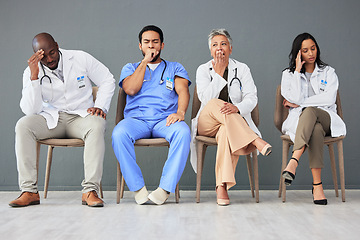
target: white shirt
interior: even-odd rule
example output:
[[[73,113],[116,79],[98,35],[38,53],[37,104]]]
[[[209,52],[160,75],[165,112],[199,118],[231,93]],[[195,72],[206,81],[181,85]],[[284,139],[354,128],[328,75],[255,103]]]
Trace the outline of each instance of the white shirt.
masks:
[[[152,64],[154,63],[148,63],[147,66],[153,71],[158,67],[160,63]]]
[[[311,84],[310,81],[312,73],[306,72],[305,71],[306,80],[307,78],[307,83],[306,83],[308,87],[307,90],[306,96],[309,97],[314,96],[315,94],[315,93]]]
[[[61,80],[64,82],[63,69],[63,65],[62,54],[59,55],[59,60],[57,69],[56,69],[52,71],[53,73],[54,74]]]

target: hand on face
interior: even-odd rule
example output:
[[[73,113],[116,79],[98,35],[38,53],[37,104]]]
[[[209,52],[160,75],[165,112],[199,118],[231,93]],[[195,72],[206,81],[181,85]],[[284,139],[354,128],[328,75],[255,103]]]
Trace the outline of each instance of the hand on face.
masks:
[[[106,114],[103,110],[99,108],[91,107],[92,108],[88,108],[87,112],[91,114],[92,115],[100,116],[101,117],[105,119],[106,119]]]
[[[303,65],[305,62],[306,61],[302,61],[301,56],[301,50],[299,50],[299,51],[296,58],[296,66],[295,71],[299,72],[299,74],[301,70]]]
[[[223,107],[220,110],[220,111],[222,114],[226,114],[226,115],[228,114],[235,113],[239,112],[239,109],[234,105],[230,103],[226,102],[225,102]]]
[[[221,48],[215,52],[215,56],[213,60],[212,61],[213,68],[215,72],[219,74],[220,76],[224,76],[223,75],[228,64],[228,59],[224,54]]]
[[[151,62],[159,53],[159,51],[153,48],[149,48],[145,49],[144,61],[147,63]]]
[[[40,49],[37,51],[27,60],[29,68],[30,68],[31,75],[30,78],[32,80],[37,80],[38,78],[39,72],[39,68],[38,64],[40,61],[44,56],[44,51],[41,49]]]

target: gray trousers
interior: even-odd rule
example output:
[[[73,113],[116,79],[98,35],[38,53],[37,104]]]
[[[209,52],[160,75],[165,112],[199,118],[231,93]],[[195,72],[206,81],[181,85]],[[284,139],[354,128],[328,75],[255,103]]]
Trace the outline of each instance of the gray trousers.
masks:
[[[40,115],[31,115],[22,117],[17,123],[15,129],[15,149],[17,160],[17,166],[19,177],[19,186],[22,191],[37,192],[37,178],[36,155],[36,148],[37,140],[52,138],[77,138],[81,139],[85,142],[83,159],[84,163],[84,180],[82,181],[83,193],[94,190],[98,192],[103,170],[103,161],[105,149],[105,143],[104,138],[106,122],[102,117],[89,115],[84,118],[76,115],[60,112],[59,115],[58,125],[53,129],[48,128],[44,117]]]
[[[324,138],[331,134],[330,125],[331,121],[330,116],[327,112],[321,109],[314,107],[308,107],[303,110],[300,116],[298,126],[297,126],[294,144],[293,151],[298,150],[305,146],[305,149],[309,148],[308,149],[310,168],[324,168],[323,156]]]

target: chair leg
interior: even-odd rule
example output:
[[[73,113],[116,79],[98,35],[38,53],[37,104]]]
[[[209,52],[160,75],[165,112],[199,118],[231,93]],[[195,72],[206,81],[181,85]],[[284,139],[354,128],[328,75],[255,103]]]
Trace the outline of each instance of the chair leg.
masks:
[[[283,140],[283,145],[282,160],[282,164],[280,176],[279,193],[279,197],[283,196],[282,197],[282,201],[285,202],[286,200],[286,186],[284,182],[284,180],[282,176],[282,173],[286,166],[288,156],[290,145],[289,143]]]
[[[246,154],[247,166],[248,174],[250,186],[251,192],[253,198],[255,197],[254,190],[253,175],[253,171],[251,161],[251,157],[249,153],[247,156]]]
[[[47,198],[48,186],[50,175],[51,166],[52,162],[52,155],[54,146],[49,146],[48,149],[48,153],[46,167],[45,181],[44,186],[44,198]]]
[[[179,182],[176,186],[175,193],[175,197],[176,203],[179,203],[180,194],[179,189]]]
[[[256,203],[259,203],[259,179],[258,170],[258,166],[257,151],[256,150],[252,153],[253,163],[254,174],[255,188],[255,195]]]
[[[39,165],[40,149],[41,145],[38,141],[37,143],[36,150],[36,163],[37,173],[37,177],[36,181],[38,184],[38,179]]]
[[[206,151],[207,146],[203,143],[198,141],[197,144],[197,174],[196,193],[196,202],[199,203],[200,201],[200,200],[201,180],[203,167],[204,159]]]
[[[123,176],[122,174],[121,181],[121,185],[120,192],[121,194],[120,193],[120,198],[123,198],[124,192],[125,181]]]
[[[345,182],[344,165],[343,147],[343,142],[341,139],[337,144],[338,150],[339,164],[340,182],[341,187],[342,201],[345,202]]]
[[[117,195],[117,204],[121,203],[120,202],[120,190],[121,186],[122,174],[120,168],[119,162],[117,160],[117,179],[116,184],[117,182],[116,186],[117,192],[116,197]]]
[[[338,191],[338,186],[337,175],[336,168],[335,157],[333,144],[329,144],[328,146],[329,150],[330,160],[332,172],[333,182],[334,184],[335,194],[337,198],[339,196]]]

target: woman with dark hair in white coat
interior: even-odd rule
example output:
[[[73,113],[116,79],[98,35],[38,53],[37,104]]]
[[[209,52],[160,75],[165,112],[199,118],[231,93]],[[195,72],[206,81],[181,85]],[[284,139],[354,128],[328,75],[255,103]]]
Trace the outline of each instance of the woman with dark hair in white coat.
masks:
[[[261,135],[251,118],[251,113],[257,104],[257,90],[251,75],[250,70],[247,65],[230,58],[229,57],[232,51],[232,41],[228,32],[224,29],[216,29],[211,31],[209,38],[209,48],[213,59],[197,68],[196,79],[197,91],[201,106],[199,111],[192,123],[192,152],[191,161],[193,166],[196,166],[196,162],[195,137],[197,133],[203,136],[215,137],[218,144],[215,169],[217,201],[218,205],[228,205],[230,202],[227,190],[236,184],[235,177],[235,171],[239,155],[246,155],[257,149],[264,155],[270,154],[271,150],[271,145],[261,139]]]
[[[295,38],[293,42],[292,49],[289,56],[290,60],[288,68],[283,71],[281,85],[281,94],[285,99],[283,103],[285,107],[289,107],[289,114],[282,127],[283,133],[289,135],[294,144],[292,156],[282,175],[285,179],[285,184],[290,186],[295,177],[295,173],[301,156],[307,148],[308,149],[309,159],[313,180],[313,200],[315,204],[326,205],[327,201],[324,194],[321,178],[321,170],[324,166],[323,159],[323,151],[324,137],[327,136],[337,137],[346,134],[346,130],[345,125],[341,118],[337,115],[335,102],[338,88],[338,79],[334,69],[323,62],[320,58],[320,49],[314,37],[308,33],[302,33]]]

